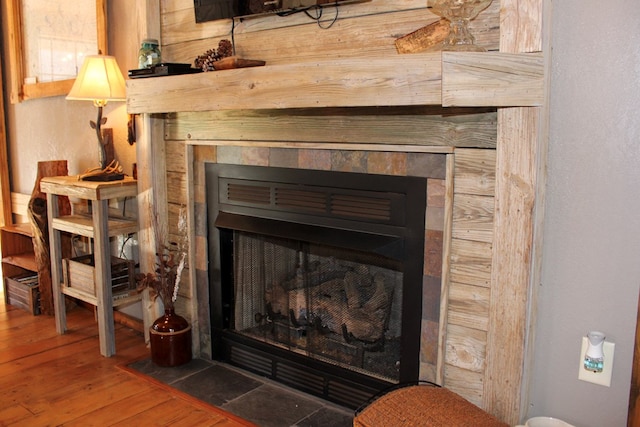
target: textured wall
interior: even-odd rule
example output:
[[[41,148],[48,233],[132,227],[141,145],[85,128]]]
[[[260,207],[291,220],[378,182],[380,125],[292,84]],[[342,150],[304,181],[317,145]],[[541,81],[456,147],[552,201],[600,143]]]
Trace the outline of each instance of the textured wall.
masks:
[[[96,120],[97,110],[90,102],[74,101],[66,101],[64,96],[28,100],[19,104],[7,105],[9,157],[11,168],[11,191],[30,194],[35,181],[37,162],[49,160],[68,160],[69,174],[76,174],[97,165],[99,157],[97,141],[94,130],[89,127],[89,120]],[[132,164],[135,160],[135,148],[126,143],[127,133],[127,117],[125,103],[109,103],[105,108],[103,115],[109,119],[104,127],[113,128],[116,156],[128,174],[132,173]],[[133,68],[136,63],[138,44],[128,33],[121,31],[111,31],[109,39],[109,54],[115,55],[125,77],[128,68]],[[109,1],[108,18],[112,28],[135,28],[135,16],[128,14],[129,2],[122,0]]]
[[[640,191],[640,9],[636,0],[615,0],[605,3],[575,0],[554,2],[553,10],[550,152],[543,262],[530,415],[552,415],[582,427],[625,426],[626,421],[640,275]],[[602,330],[616,346],[611,387],[607,388],[578,380],[581,337],[593,329]]]

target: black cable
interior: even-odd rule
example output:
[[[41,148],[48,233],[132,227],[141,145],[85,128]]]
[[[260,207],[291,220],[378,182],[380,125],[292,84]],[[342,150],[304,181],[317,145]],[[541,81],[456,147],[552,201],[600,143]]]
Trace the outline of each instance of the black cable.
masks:
[[[125,255],[124,251],[127,243],[133,236],[132,234],[129,234],[125,240],[123,242],[121,246],[120,253],[119,257],[123,259],[128,259]]]
[[[328,29],[332,27],[338,19],[339,13],[339,4],[337,0],[335,3],[329,4],[334,6],[336,10],[336,13],[332,21],[326,26],[322,26],[321,20],[323,13],[323,9],[328,5],[314,5],[302,8],[296,8],[289,10],[280,12],[276,12],[276,16],[285,17],[290,16],[299,13],[305,13],[305,15],[316,22],[318,26],[322,29]],[[313,10],[316,12],[314,16],[309,12]]]
[[[231,37],[232,51],[234,56],[235,54],[236,56],[235,37],[235,18],[236,17],[232,18]],[[242,20],[242,18],[238,18],[241,20]]]

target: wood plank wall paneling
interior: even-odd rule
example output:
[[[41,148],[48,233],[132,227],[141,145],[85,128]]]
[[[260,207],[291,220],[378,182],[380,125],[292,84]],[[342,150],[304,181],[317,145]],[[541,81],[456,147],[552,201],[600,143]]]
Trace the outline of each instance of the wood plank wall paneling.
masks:
[[[185,209],[184,215],[186,215],[186,207],[188,202],[187,181],[187,171],[185,159],[185,144],[173,141],[167,141],[165,145],[166,159],[167,182],[168,222],[168,237],[170,242],[179,242],[182,236],[179,231],[178,226],[182,210]],[[193,312],[190,301],[192,297],[192,290],[190,286],[189,273],[189,269],[190,263],[188,258],[187,263],[181,278],[179,290],[179,296],[177,308],[180,313],[191,321],[193,318]]]
[[[452,232],[450,263],[450,275],[446,338],[445,369],[444,377],[446,386],[479,406],[483,406],[484,380],[484,370],[486,363],[486,346],[489,323],[490,289],[492,265],[493,216],[495,177],[495,150],[467,149],[455,149],[455,160]]]
[[[335,142],[443,146],[454,146],[455,169],[449,292],[445,352],[444,385],[482,407],[492,407],[493,412],[505,419],[513,416],[513,408],[496,408],[490,400],[496,396],[487,371],[488,336],[491,332],[490,311],[493,292],[491,288],[496,160],[497,114],[493,111],[475,111],[471,115],[452,109],[438,110],[376,110],[377,116],[367,109],[329,110],[319,113],[302,110],[228,111],[170,114],[166,120],[167,160],[170,191],[184,191],[186,184],[179,175],[183,173],[184,158],[177,155],[185,142],[194,145],[196,156],[202,144],[213,144],[217,141],[237,141],[244,145],[256,140],[274,144]],[[329,30],[322,30],[301,15],[283,19],[268,17],[253,18],[237,22],[234,31],[237,53],[245,58],[266,60],[268,64],[285,64],[305,60],[326,59],[331,56],[392,58],[396,53],[393,40],[438,19],[425,6],[425,0],[374,0],[341,9],[341,19]],[[163,60],[167,62],[192,62],[196,56],[217,45],[219,38],[230,38],[231,22],[221,21],[195,25],[191,0],[163,0],[162,5],[162,22]],[[471,24],[478,43],[492,50],[498,50],[500,39],[500,12],[503,1],[495,1]],[[518,384],[514,384],[515,397],[507,398],[510,406],[519,395]],[[183,202],[179,196],[173,202]],[[517,17],[509,15],[512,23]]]
[[[196,24],[193,8],[193,0],[170,0],[162,2],[163,27],[168,30],[169,37],[163,41],[167,45],[203,39],[210,39],[229,35],[232,27],[231,19]],[[341,7],[339,11],[339,18],[343,20],[366,14],[379,14],[397,11],[409,11],[419,9],[425,9],[426,0],[373,0],[364,5],[349,5]],[[303,14],[296,14],[288,17],[276,17],[269,15],[257,16],[246,19],[242,18],[236,19],[235,33],[256,32],[278,28],[312,24],[317,25]],[[332,10],[326,10],[325,19],[333,19]]]
[[[269,16],[245,19],[233,28],[237,55],[249,59],[262,59],[271,65],[334,57],[349,57],[360,56],[391,57],[397,55],[394,42],[396,38],[403,36],[439,19],[425,7],[425,1],[397,2],[386,2],[382,0],[373,0],[368,3],[342,6],[339,19],[329,30],[320,30],[317,24],[300,14],[284,18]],[[231,39],[231,20],[195,24],[192,10],[184,9],[175,10],[166,8],[167,12],[162,15],[163,23],[163,61],[192,63],[197,56],[217,46],[218,40],[224,38]],[[470,24],[478,43],[489,50],[497,50],[499,41],[499,2],[495,1]]]
[[[471,109],[467,108],[449,109],[426,107],[382,108],[302,110],[284,110],[210,111],[195,113],[179,113],[169,115],[166,124],[167,140],[178,140],[236,140],[354,143],[444,146],[495,148],[496,128],[496,112],[486,109]]]

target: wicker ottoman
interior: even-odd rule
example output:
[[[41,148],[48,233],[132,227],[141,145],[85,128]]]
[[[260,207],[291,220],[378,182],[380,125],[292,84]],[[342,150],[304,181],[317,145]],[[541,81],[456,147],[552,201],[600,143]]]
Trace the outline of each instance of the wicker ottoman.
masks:
[[[448,389],[429,385],[418,385],[396,389],[382,396],[357,413],[353,422],[354,427],[397,427],[404,426],[445,427],[509,427],[509,426]]]

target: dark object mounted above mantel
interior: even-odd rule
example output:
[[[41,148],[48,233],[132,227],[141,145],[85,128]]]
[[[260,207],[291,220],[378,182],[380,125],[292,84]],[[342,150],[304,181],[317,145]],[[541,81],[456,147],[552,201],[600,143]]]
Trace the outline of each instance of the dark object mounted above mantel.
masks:
[[[201,69],[193,68],[191,64],[177,63],[161,63],[147,68],[128,70],[128,77],[133,78],[156,77],[163,76],[198,73],[202,71]]]
[[[370,0],[258,0],[194,0],[194,4],[196,23],[200,23],[210,21],[238,17],[246,17],[254,15],[267,14],[289,15],[290,14],[320,7],[336,6],[344,4],[364,2]]]

